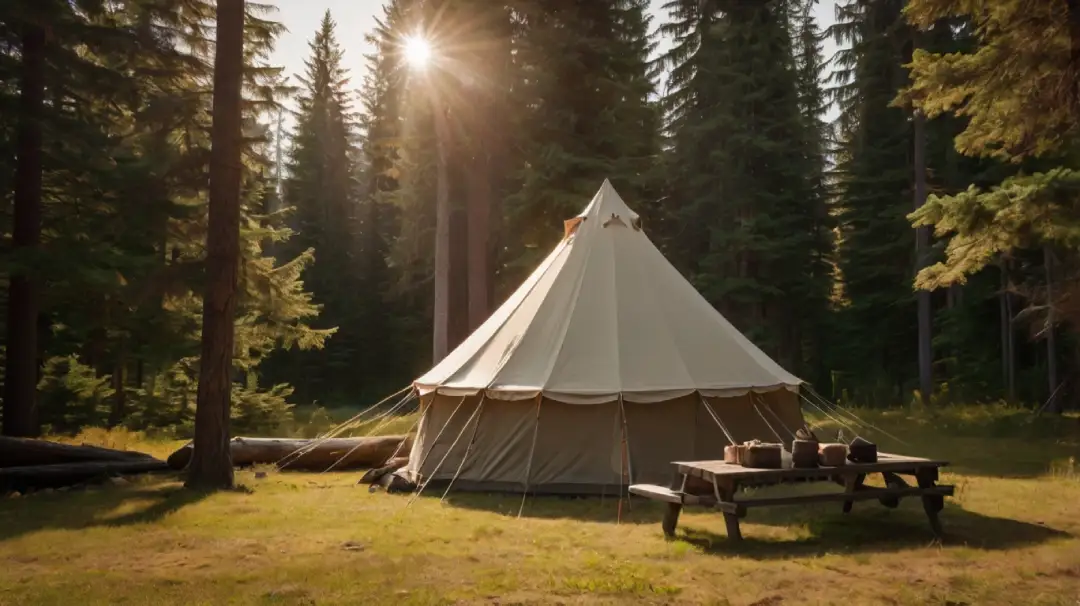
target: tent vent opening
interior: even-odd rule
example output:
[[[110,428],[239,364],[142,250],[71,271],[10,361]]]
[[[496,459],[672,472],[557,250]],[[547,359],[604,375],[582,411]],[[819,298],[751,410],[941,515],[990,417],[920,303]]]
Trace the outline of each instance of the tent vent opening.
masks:
[[[626,225],[616,213],[612,213],[611,217],[603,223],[603,227],[608,227],[609,225],[616,224],[621,226],[626,227]]]

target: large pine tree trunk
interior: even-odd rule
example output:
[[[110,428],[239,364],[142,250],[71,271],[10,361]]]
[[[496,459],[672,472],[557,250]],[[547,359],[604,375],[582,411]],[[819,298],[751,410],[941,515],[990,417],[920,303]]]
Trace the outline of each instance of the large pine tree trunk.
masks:
[[[928,404],[933,391],[933,377],[932,372],[933,356],[931,339],[932,325],[931,292],[920,288],[917,293],[918,357],[919,383],[921,400]],[[925,149],[925,118],[922,112],[916,111],[914,119],[914,205],[917,210],[925,203],[927,195]],[[923,268],[930,248],[930,227],[921,227],[916,230],[916,273]]]
[[[469,313],[470,295],[469,291],[468,224],[467,210],[463,209],[452,209],[450,213],[450,236],[449,309],[449,318],[447,334],[447,352],[452,351],[470,335]]]
[[[17,134],[17,155],[15,176],[12,243],[14,255],[32,255],[39,246],[41,233],[43,132],[42,125],[46,37],[44,29],[38,25],[28,23],[23,25],[22,40],[22,71],[20,81],[20,111]],[[38,289],[33,272],[23,267],[13,271],[10,279],[7,320],[6,360],[3,407],[3,435],[34,437],[40,430],[36,401],[36,387],[38,379]]]
[[[1046,284],[1046,302],[1047,310],[1046,329],[1048,394],[1049,402],[1047,408],[1048,412],[1058,413],[1062,412],[1058,390],[1059,385],[1057,373],[1057,357],[1056,348],[1053,279],[1053,254],[1048,245],[1043,247],[1044,259],[1044,269]]]
[[[239,234],[242,137],[241,124],[241,102],[244,20],[244,0],[217,0],[217,45],[215,59],[212,138],[209,193],[209,221],[207,243],[207,278],[203,312],[202,344],[194,436],[195,447],[186,486],[199,489],[220,489],[233,487],[233,471],[229,443],[231,377],[239,254]]]
[[[473,166],[468,171],[467,184],[468,190],[468,270],[467,274],[468,294],[468,326],[470,331],[474,330],[487,319],[490,311],[489,305],[490,261],[490,225],[492,186],[491,164],[485,152],[476,152]]]
[[[434,285],[433,342],[433,365],[439,363],[449,352],[450,290],[450,207],[449,158],[448,149],[450,133],[447,127],[447,118],[441,103],[435,100],[434,117],[437,155],[436,178],[436,219]]]
[[[1001,290],[999,298],[1001,348],[1002,352],[1002,377],[1006,390],[1006,398],[1011,402],[1015,401],[1015,360],[1012,321],[1012,308],[1009,290],[1009,283],[1006,263],[1002,262],[1000,267],[1001,281]]]

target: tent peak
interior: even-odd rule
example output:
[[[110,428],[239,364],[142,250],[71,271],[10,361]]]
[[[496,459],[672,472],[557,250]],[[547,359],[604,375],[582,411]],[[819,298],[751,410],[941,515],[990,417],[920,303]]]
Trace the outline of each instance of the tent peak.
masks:
[[[612,185],[609,179],[605,179],[602,185],[588,205],[576,218],[586,219],[584,218],[594,217],[604,220],[610,219],[612,215],[623,219],[623,223],[638,223],[640,219],[639,215],[628,206]]]

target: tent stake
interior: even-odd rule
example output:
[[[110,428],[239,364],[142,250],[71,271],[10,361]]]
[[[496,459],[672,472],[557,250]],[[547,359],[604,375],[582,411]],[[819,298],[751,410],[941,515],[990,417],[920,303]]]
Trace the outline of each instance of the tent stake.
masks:
[[[628,510],[632,512],[632,508],[628,491],[628,484],[633,482],[633,475],[632,462],[629,449],[629,436],[628,427],[623,398],[620,392],[618,402],[622,428],[622,450],[625,463],[625,475],[627,482],[626,500]],[[619,522],[621,522],[621,493],[620,496],[620,511]],[[620,491],[622,491],[622,477],[620,480]],[[624,472],[624,470],[620,469],[621,477]]]

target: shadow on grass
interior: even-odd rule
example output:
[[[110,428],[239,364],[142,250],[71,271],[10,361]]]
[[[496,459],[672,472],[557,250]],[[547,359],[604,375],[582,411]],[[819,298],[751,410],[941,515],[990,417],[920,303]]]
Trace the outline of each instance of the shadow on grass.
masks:
[[[1069,533],[1043,525],[1006,518],[992,517],[965,510],[958,506],[949,505],[939,514],[944,530],[944,537],[934,538],[921,505],[916,503],[898,510],[890,511],[881,508],[848,514],[819,512],[815,517],[811,510],[793,511],[789,508],[771,508],[751,511],[743,523],[779,526],[801,525],[809,535],[797,539],[765,538],[744,535],[742,542],[729,541],[725,535],[696,527],[692,522],[681,524],[675,538],[694,545],[708,553],[764,560],[837,554],[880,553],[925,547],[931,544],[996,551],[1036,545],[1053,540],[1072,537]]]
[[[754,530],[744,530],[743,542],[730,542],[725,535],[696,527],[694,517],[711,516],[719,527],[723,527],[722,514],[701,508],[686,507],[675,538],[690,543],[709,553],[765,559],[823,555],[827,553],[862,553],[895,551],[923,547],[936,541],[919,499],[907,499],[896,510],[889,510],[874,502],[856,503],[851,514],[839,513],[841,503],[770,507],[751,509],[742,524],[805,529],[807,536],[795,539],[754,537]],[[978,549],[1001,550],[1040,544],[1055,539],[1070,538],[1069,533],[1040,524],[983,515],[948,502],[939,516],[946,535],[939,541],[946,546],[965,546]],[[585,522],[616,523],[619,519],[619,500],[614,497],[603,499],[596,497],[572,499],[547,496],[529,496],[522,511],[522,517],[541,519],[571,519]],[[489,511],[506,515],[517,515],[522,496],[460,493],[447,499],[453,506]],[[621,520],[623,524],[653,525],[658,536],[666,505],[638,499],[622,502]]]
[[[0,500],[0,543],[23,535],[45,530],[77,530],[96,527],[112,527],[155,522],[174,512],[204,499],[213,493],[185,489],[175,474],[164,474],[141,479],[132,485],[120,486],[109,485],[49,494],[34,494],[17,499]]]

